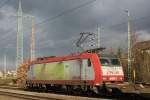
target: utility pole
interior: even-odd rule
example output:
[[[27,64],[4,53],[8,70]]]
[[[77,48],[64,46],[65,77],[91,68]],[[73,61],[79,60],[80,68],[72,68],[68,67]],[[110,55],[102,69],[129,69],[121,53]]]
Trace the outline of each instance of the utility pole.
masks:
[[[98,24],[97,27],[97,48],[100,48],[100,28]]]
[[[128,80],[131,81],[131,24],[130,13],[127,9],[126,11],[128,16]]]
[[[35,59],[35,18],[36,17],[32,16],[32,27],[31,38],[30,51],[30,59],[31,61]]]
[[[18,66],[23,63],[23,22],[22,24],[23,18],[22,13],[21,0],[19,0],[19,6],[17,16],[17,21],[18,19],[17,24],[18,22],[17,27],[17,49],[16,62],[16,72],[18,67]]]

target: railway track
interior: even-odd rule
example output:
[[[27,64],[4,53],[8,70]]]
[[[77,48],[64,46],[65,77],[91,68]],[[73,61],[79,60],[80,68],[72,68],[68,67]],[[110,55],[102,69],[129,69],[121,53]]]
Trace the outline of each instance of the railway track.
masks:
[[[64,100],[62,99],[52,98],[48,97],[44,97],[32,95],[24,94],[13,93],[11,92],[0,91],[0,95],[5,95],[6,96],[18,98],[28,100]]]
[[[28,100],[65,100],[62,98],[57,98],[50,96],[52,97],[48,96],[44,96],[35,94],[37,93],[32,93],[20,90],[18,87],[18,89],[13,87],[0,87],[0,95],[5,95],[6,96],[18,98]]]
[[[22,90],[22,89],[16,86],[12,85],[0,85],[0,89],[9,89],[18,90]]]
[[[98,99],[103,100],[108,100],[110,99],[102,98],[93,98],[89,97],[91,98],[88,97],[74,96],[59,94],[49,93],[45,93],[33,92],[20,90],[19,87],[17,90],[16,86],[14,90],[14,87],[6,86],[0,86],[0,96],[3,95],[1,96],[6,96],[10,97],[10,100],[13,96],[15,98],[19,98],[19,100],[23,100],[21,99],[26,100],[100,100]],[[111,98],[110,100],[112,100]]]
[[[3,95],[11,97],[20,98],[19,100],[21,99],[22,100],[22,99],[25,100],[100,100],[98,99],[103,100],[117,100],[115,99],[119,100],[117,99],[122,100],[127,100],[129,98],[131,99],[132,97],[132,100],[149,100],[145,98],[144,98],[138,94],[134,93],[123,93],[120,95],[116,95],[115,97],[111,96],[106,97],[106,96],[89,97],[71,95],[67,95],[60,93],[48,92],[48,93],[40,91],[38,92],[25,91],[22,89],[15,86],[0,86],[0,95]]]

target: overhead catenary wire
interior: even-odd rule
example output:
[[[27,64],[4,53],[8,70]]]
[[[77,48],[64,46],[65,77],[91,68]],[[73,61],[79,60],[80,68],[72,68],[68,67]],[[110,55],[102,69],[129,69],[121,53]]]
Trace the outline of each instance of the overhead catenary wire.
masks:
[[[39,26],[37,25],[41,25],[45,23],[50,23],[57,19],[58,18],[59,18],[74,11],[78,9],[82,8],[90,4],[95,2],[97,0],[91,0],[87,2],[79,5],[70,9],[66,10],[59,14],[50,18],[48,18],[34,25],[37,27]],[[47,32],[46,31],[45,29],[44,31],[40,31],[39,33]],[[36,33],[38,33],[37,31]]]
[[[72,12],[76,10],[86,6],[96,1],[97,0],[91,0],[87,2],[72,8],[62,12],[62,13],[59,14],[50,18],[44,20],[36,24],[37,25],[35,26],[40,25],[44,23],[52,21],[62,16]]]
[[[121,23],[120,23],[108,26],[104,26],[105,29],[109,29],[117,27],[121,27],[119,26],[124,25],[128,22],[123,22]],[[133,23],[141,21],[150,19],[150,16],[145,16],[143,17],[130,20],[133,22],[131,23]]]

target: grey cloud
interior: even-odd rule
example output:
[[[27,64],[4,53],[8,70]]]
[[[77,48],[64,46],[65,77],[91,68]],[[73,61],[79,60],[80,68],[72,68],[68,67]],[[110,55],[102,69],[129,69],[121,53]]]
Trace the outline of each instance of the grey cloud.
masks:
[[[63,55],[71,53],[75,51],[73,44],[79,37],[79,32],[91,32],[96,33],[96,28],[97,24],[101,25],[102,29],[101,30],[101,42],[102,46],[110,48],[112,46],[118,48],[121,44],[125,49],[127,46],[127,14],[123,10],[127,9],[131,12],[131,16],[133,28],[137,33],[143,32],[144,31],[146,35],[150,33],[150,18],[140,19],[146,16],[150,16],[150,11],[149,13],[150,5],[150,0],[96,0],[96,1],[88,5],[75,10],[65,14],[60,17],[54,18],[53,20],[49,20],[40,25],[36,26],[36,53],[38,57],[41,56],[59,55]],[[73,8],[90,1],[91,0],[22,0],[22,6],[24,14],[33,15],[36,19],[36,23],[42,22],[46,19],[55,17],[63,12]],[[10,58],[15,58],[16,34],[16,24],[11,24],[14,23],[10,21],[2,22],[7,19],[2,16],[4,15],[0,13],[0,21],[1,23],[0,28],[2,37],[0,37],[3,41],[0,44],[2,48],[0,48],[0,55],[4,54],[6,44],[10,49],[8,50]],[[24,19],[24,52],[25,58],[29,58],[30,39],[31,27],[31,20]],[[18,0],[10,0],[10,2],[5,5],[2,9],[8,11],[7,6],[9,9],[13,9],[12,12],[15,13],[17,12],[18,4]],[[6,31],[13,29],[14,31],[9,33]],[[11,21],[16,21],[16,19],[12,17]],[[4,27],[5,24],[8,24],[9,27]],[[0,4],[1,2],[3,0],[0,0]]]

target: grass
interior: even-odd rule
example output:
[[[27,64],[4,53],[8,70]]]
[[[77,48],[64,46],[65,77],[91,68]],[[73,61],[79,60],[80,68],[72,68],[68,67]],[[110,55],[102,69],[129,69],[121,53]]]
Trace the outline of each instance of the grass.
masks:
[[[14,84],[15,82],[15,78],[13,77],[8,77],[4,78],[0,78],[0,85],[5,85]]]

